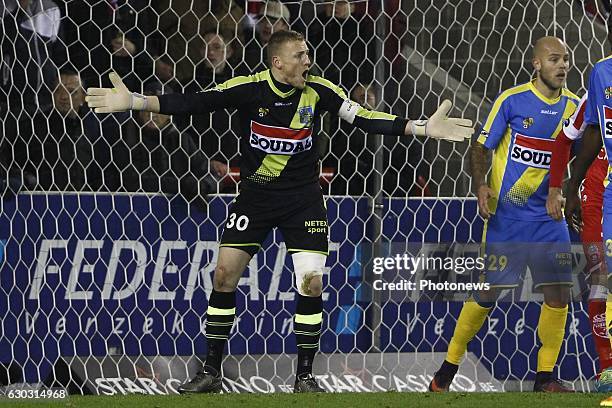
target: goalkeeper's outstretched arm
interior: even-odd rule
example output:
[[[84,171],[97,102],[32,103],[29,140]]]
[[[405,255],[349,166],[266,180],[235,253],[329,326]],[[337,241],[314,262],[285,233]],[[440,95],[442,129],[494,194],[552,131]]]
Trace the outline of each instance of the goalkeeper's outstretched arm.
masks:
[[[348,98],[342,88],[323,78],[315,76],[309,76],[308,85],[316,91],[320,99],[324,109],[333,114],[337,115],[342,119],[368,133],[391,135],[410,135],[431,137],[438,139],[461,142],[471,137],[473,133],[472,123],[471,119],[455,118],[449,118],[448,114],[452,108],[452,103],[448,100],[444,100],[434,114],[427,120],[411,120],[398,117],[387,113],[366,109]]]
[[[109,78],[114,88],[87,88],[86,102],[97,113],[107,113],[122,112],[130,110],[138,110],[171,115],[176,114],[195,114],[211,112],[220,109],[247,103],[251,95],[248,88],[248,84],[243,87],[239,86],[228,87],[226,82],[206,91],[192,94],[169,94],[157,96],[146,96],[130,91],[115,72],[110,72]]]
[[[433,115],[427,120],[414,120],[404,119],[382,112],[368,110],[347,99],[343,103],[339,110],[339,116],[355,126],[368,133],[377,134],[402,135],[411,135],[428,137],[456,142],[462,142],[471,137],[473,133],[472,123],[471,119],[455,118],[449,118],[448,114],[452,108],[451,100],[444,100]]]
[[[463,141],[471,137],[473,132],[471,119],[449,118],[448,114],[452,108],[452,103],[448,100],[443,101],[434,114],[427,120],[413,120],[403,119],[387,113],[367,110],[349,99],[340,88],[321,78],[315,78],[310,84],[317,92],[327,110],[368,133],[423,136],[452,141]],[[156,96],[146,96],[130,91],[115,72],[108,74],[114,88],[91,88],[87,90],[86,102],[97,113],[110,113],[131,110],[141,110],[158,113],[171,114],[194,114],[210,112],[218,109],[245,104],[253,93],[247,89],[248,85],[228,87],[225,83],[207,91],[191,95],[175,94]]]
[[[469,119],[447,117],[453,106],[450,100],[444,100],[433,115],[427,120],[411,120],[406,124],[405,135],[413,135],[430,137],[438,139],[461,142],[472,137],[473,133],[473,122]]]
[[[114,88],[88,88],[87,91],[86,101],[89,107],[94,109],[95,113],[107,113],[122,112],[130,110],[140,110],[158,113],[160,110],[159,100],[157,96],[145,96],[134,92],[130,92],[119,76],[114,72],[110,72],[109,78]]]

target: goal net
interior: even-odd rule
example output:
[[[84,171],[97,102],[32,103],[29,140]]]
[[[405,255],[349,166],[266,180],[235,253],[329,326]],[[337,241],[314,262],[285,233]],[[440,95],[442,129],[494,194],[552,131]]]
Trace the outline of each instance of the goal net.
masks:
[[[609,52],[602,18],[585,14],[581,2],[545,1],[320,1],[285,2],[235,1],[10,0],[2,3],[0,138],[0,386],[65,387],[73,394],[175,393],[179,384],[194,375],[205,352],[205,313],[222,229],[238,185],[240,156],[236,112],[169,118],[162,115],[126,114],[95,115],[83,102],[83,87],[111,86],[106,75],[114,69],[132,90],[152,95],[168,92],[196,92],[229,78],[265,68],[265,42],[271,31],[285,26],[305,33],[313,59],[313,71],[333,81],[364,106],[410,118],[428,117],[445,97],[454,101],[452,113],[481,122],[499,91],[531,79],[530,46],[541,35],[555,35],[567,41],[572,64],[567,87],[581,95],[591,66]],[[316,148],[321,156],[321,185],[326,193],[331,245],[324,281],[324,324],[315,372],[328,392],[423,391],[442,360],[471,281],[479,273],[476,265],[461,267],[456,260],[477,257],[483,224],[469,188],[467,144],[450,144],[421,138],[367,135],[327,114],[322,117]],[[238,283],[237,316],[223,366],[226,392],[291,392],[296,348],[292,333],[295,294],[291,261],[280,233],[270,235]],[[534,293],[529,272],[517,290],[502,297],[472,344],[453,387],[460,391],[529,390],[535,375],[540,294]],[[560,355],[558,374],[581,391],[591,390],[597,364],[586,307],[585,259],[579,245],[573,246],[574,285],[566,335]],[[380,266],[404,253],[414,258],[452,259],[453,267],[435,264],[409,270]]]

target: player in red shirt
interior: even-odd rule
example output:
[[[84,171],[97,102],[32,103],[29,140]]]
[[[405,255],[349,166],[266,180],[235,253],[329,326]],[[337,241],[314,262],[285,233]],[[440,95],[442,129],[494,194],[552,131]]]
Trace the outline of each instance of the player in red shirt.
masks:
[[[597,158],[590,166],[583,181],[580,191],[582,206],[582,227],[580,233],[587,264],[585,271],[590,277],[590,290],[588,304],[589,318],[596,350],[599,356],[599,373],[612,366],[612,354],[606,328],[605,319],[607,292],[607,271],[605,266],[602,240],[602,216],[604,181],[608,173],[608,161],[603,147]],[[561,188],[565,170],[569,161],[571,148],[574,141],[581,138],[586,127],[584,120],[585,103],[588,96],[587,92],[582,98],[578,108],[569,120],[564,123],[563,129],[559,132],[553,150],[550,169],[549,193],[546,206],[550,216],[555,219],[561,219],[563,215],[563,200]],[[612,379],[603,379],[598,377],[597,387],[600,392],[612,392]]]

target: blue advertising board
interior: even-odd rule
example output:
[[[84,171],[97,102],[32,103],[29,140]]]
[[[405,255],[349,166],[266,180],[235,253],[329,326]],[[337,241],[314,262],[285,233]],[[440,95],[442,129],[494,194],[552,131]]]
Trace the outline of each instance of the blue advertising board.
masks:
[[[17,362],[23,369],[25,382],[43,381],[59,357],[119,354],[133,355],[205,355],[204,327],[207,295],[211,289],[217,246],[232,196],[210,197],[206,213],[187,205],[182,199],[145,195],[71,194],[20,194],[16,198],[0,202],[0,363]],[[425,302],[392,299],[381,303],[381,330],[373,330],[374,313],[369,269],[374,221],[366,198],[330,197],[327,202],[331,244],[324,300],[325,320],[320,349],[327,353],[372,352],[374,334],[379,335],[379,352],[420,352],[445,351],[462,303],[441,301]],[[238,320],[229,343],[230,355],[292,353],[296,350],[291,328],[295,303],[291,257],[287,255],[280,232],[270,236],[239,282],[237,301]],[[382,220],[382,241],[387,242],[478,243],[483,226],[473,200],[387,199]],[[470,350],[480,356],[496,377],[524,379],[534,374],[536,337],[534,333],[540,308],[536,302],[502,305],[493,313],[495,336],[484,336],[491,326],[479,333],[480,342],[471,344]],[[586,342],[566,342],[563,376],[572,380],[580,374],[592,377],[592,363],[580,373],[576,367],[576,359],[594,360]],[[591,334],[586,315],[576,312],[573,324],[582,340]],[[503,344],[518,333],[518,350],[503,348]],[[517,333],[516,327],[523,318],[522,327],[533,328]]]

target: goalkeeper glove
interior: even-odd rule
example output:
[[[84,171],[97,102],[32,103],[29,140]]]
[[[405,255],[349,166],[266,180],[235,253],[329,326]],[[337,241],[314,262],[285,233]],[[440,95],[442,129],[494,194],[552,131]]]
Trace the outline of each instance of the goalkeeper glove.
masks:
[[[130,92],[119,76],[114,72],[110,72],[109,78],[114,87],[112,88],[88,88],[87,91],[86,101],[89,107],[94,109],[95,113],[104,113],[123,112],[129,110],[146,110],[147,106],[147,100],[145,96],[137,93]]]
[[[440,105],[435,113],[427,120],[422,120],[412,121],[412,133],[413,135],[430,137],[436,139],[446,140],[456,142],[460,142],[470,138],[473,134],[472,123],[471,119],[455,118],[450,118],[447,116],[452,108],[452,104],[450,100],[444,100]]]

